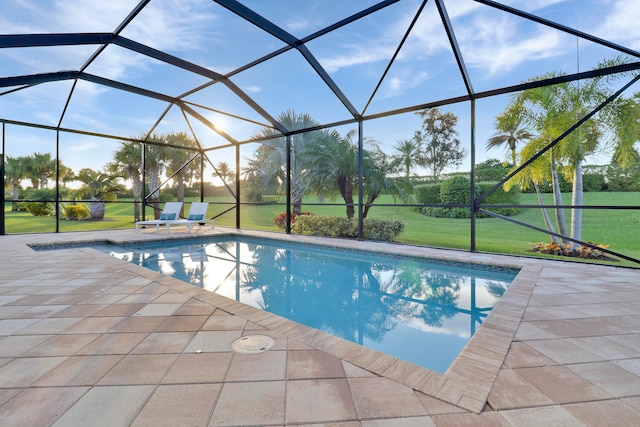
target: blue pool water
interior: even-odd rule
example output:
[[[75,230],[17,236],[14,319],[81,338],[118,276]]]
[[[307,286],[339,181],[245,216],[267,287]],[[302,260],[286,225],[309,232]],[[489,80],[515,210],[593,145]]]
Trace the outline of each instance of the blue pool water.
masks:
[[[517,274],[517,270],[464,264],[327,248],[313,245],[291,244],[276,240],[228,237],[116,246],[108,244],[91,246],[119,258],[163,273],[205,289],[430,369],[444,373]]]

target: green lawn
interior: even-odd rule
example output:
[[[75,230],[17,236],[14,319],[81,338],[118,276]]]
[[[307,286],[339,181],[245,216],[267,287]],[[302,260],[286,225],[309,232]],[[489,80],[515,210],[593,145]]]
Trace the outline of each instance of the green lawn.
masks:
[[[374,206],[369,213],[370,217],[395,218],[405,222],[405,230],[398,238],[398,242],[429,246],[465,249],[470,249],[470,219],[431,218],[418,213],[407,207],[395,206]],[[640,241],[639,237],[640,210],[585,210],[583,221],[583,240],[609,245],[610,249],[632,257],[640,259]],[[476,249],[481,251],[523,255],[533,255],[529,251],[533,242],[549,241],[548,235],[494,218],[476,219]],[[112,203],[107,205],[107,212],[105,221],[60,221],[60,232],[88,230],[133,228],[133,205],[126,203]],[[55,217],[35,217],[27,213],[11,211],[11,205],[5,203],[6,229],[7,234],[55,231]],[[257,206],[241,205],[241,223],[243,228],[281,231],[274,225],[274,218],[285,209],[283,204]],[[610,206],[618,205],[640,207],[640,193],[585,193],[585,205]],[[303,209],[319,215],[345,215],[345,206],[313,206],[315,198],[309,198]],[[540,208],[530,209],[512,218],[539,227],[544,228]],[[213,216],[231,207],[233,202],[231,198],[209,198],[210,206],[208,215]],[[217,225],[235,226],[236,211],[232,210],[216,219]],[[538,203],[534,194],[521,194],[521,203],[534,205]],[[378,203],[394,203],[392,196],[382,196]],[[567,223],[570,224],[570,212],[566,211]],[[551,195],[546,195],[548,204],[552,203]],[[152,210],[147,208],[146,215],[150,217]],[[622,264],[638,266],[632,263],[625,262]],[[569,194],[565,204],[570,204]]]

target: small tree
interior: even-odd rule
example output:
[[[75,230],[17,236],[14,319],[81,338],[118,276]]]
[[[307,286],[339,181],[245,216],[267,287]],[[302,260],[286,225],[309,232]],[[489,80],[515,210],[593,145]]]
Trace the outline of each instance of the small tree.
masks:
[[[222,161],[217,164],[215,168],[216,170],[213,176],[217,176],[221,178],[226,184],[230,185],[235,182],[235,171],[231,169],[230,165],[226,162]]]
[[[27,156],[25,163],[26,177],[31,180],[33,188],[47,188],[48,180],[55,178],[56,162],[52,157],[50,153],[42,153],[36,152],[31,156]]]
[[[193,177],[199,177],[200,171],[199,162],[191,160],[196,152],[191,150],[184,150],[173,148],[168,148],[165,150],[166,160],[166,171],[167,175],[173,175],[176,183],[177,191],[177,197],[178,201],[184,201],[185,187],[185,181],[190,182]],[[194,148],[199,148],[196,141],[183,132],[172,132],[163,137],[164,141],[171,144]]]
[[[26,165],[28,160],[25,156],[17,157],[6,156],[5,173],[6,183],[10,183],[12,194],[13,203],[12,204],[12,211],[17,211],[17,201],[19,197],[19,191],[21,187],[21,180],[27,177]]]
[[[417,164],[420,153],[420,145],[416,139],[406,139],[399,141],[393,148],[398,152],[393,157],[394,166],[403,171],[406,178],[410,177],[413,166]]]
[[[87,168],[82,168],[76,178],[85,184],[80,189],[78,194],[82,197],[89,197],[91,201],[90,206],[90,219],[96,220],[100,220],[104,218],[105,210],[105,201],[112,201],[117,199],[117,193],[125,190],[124,186],[119,182],[120,176],[107,172],[100,172]]]
[[[431,171],[433,180],[438,181],[443,171],[447,166],[459,166],[465,156],[465,152],[461,145],[456,128],[458,117],[450,112],[441,113],[438,108],[429,108],[415,113],[423,119],[422,128],[414,133],[414,139],[421,148],[417,163]]]
[[[141,144],[129,141],[122,141],[120,149],[114,153],[114,161],[107,166],[112,174],[123,175],[132,182],[132,191],[134,199],[134,221],[140,221],[140,203],[143,187],[141,169],[142,165]]]
[[[286,172],[287,158],[289,158],[291,167],[290,171],[292,212],[298,216],[302,211],[302,199],[308,187],[307,171],[311,160],[306,150],[315,144],[322,133],[316,130],[300,133],[295,133],[289,136],[290,146],[287,145],[287,137],[281,134],[279,130],[267,127],[254,137],[276,137],[262,142],[255,153],[255,157],[249,160],[243,171],[246,181],[248,195],[254,200],[259,199],[260,195],[272,192],[283,192],[286,186]],[[294,131],[316,127],[320,124],[308,114],[298,114],[292,111],[287,111],[280,114],[277,119],[283,127],[290,131]]]

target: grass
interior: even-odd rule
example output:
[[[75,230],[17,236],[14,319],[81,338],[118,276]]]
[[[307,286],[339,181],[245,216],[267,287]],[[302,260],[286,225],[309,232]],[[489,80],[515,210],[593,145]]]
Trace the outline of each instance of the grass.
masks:
[[[405,230],[397,240],[403,243],[470,250],[470,235],[471,223],[469,219],[432,218],[422,215],[407,207],[397,206],[374,206],[369,213],[370,217],[395,218],[405,222]],[[636,232],[640,224],[640,210],[583,210],[583,240],[607,245],[612,250],[640,260],[640,241]],[[476,219],[476,247],[478,251],[510,254],[544,256],[530,253],[532,243],[551,240],[547,234],[494,218]],[[109,203],[107,207],[106,219],[102,221],[60,221],[59,232],[72,231],[133,228],[133,206],[128,203]],[[55,217],[36,217],[24,212],[11,212],[11,204],[5,204],[6,230],[7,234],[43,232],[55,232]],[[285,209],[284,204],[242,205],[240,211],[242,228],[278,231],[273,219]],[[584,205],[601,206],[640,206],[640,193],[599,193],[585,193]],[[345,215],[345,206],[311,205],[317,201],[309,197],[303,209],[319,215]],[[512,218],[528,224],[544,228],[541,211],[537,208],[528,210]],[[207,198],[211,203],[208,214],[213,216],[231,207],[233,202],[232,198]],[[236,211],[232,210],[216,219],[216,224],[234,227],[236,223]],[[534,194],[521,194],[521,204],[537,205],[537,200]],[[392,196],[382,196],[378,203],[394,203]],[[545,203],[552,204],[551,195],[545,195]],[[570,211],[566,211],[567,224],[570,224]],[[634,263],[624,262],[619,265],[639,266]],[[570,195],[566,195],[565,204],[570,204]],[[146,212],[149,217],[152,211],[148,208]]]

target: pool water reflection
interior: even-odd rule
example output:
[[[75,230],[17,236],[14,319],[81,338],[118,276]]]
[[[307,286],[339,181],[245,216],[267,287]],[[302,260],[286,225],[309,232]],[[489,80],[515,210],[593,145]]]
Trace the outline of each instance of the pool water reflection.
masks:
[[[293,244],[265,239],[228,237],[198,241],[138,244],[119,247],[108,245],[99,248],[117,257],[160,272],[208,290],[424,367],[444,373],[517,274],[517,270],[447,263],[437,261],[331,249],[318,246]]]

